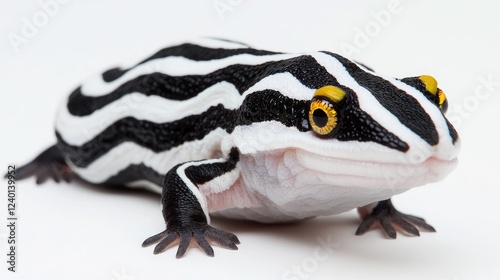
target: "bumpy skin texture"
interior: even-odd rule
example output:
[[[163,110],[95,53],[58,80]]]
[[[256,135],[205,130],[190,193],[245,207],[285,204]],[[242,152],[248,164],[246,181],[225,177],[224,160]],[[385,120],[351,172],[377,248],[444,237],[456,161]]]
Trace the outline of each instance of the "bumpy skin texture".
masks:
[[[20,179],[35,175],[39,184],[49,177],[67,180],[74,175],[95,184],[149,186],[162,194],[162,212],[166,225],[165,230],[147,239],[143,246],[156,245],[154,253],[164,252],[175,240],[180,240],[177,257],[183,256],[193,238],[206,254],[213,256],[210,240],[230,249],[237,249],[238,239],[235,235],[211,227],[209,212],[223,216],[267,222],[296,220],[319,215],[330,215],[361,207],[363,221],[356,234],[362,234],[379,223],[389,237],[394,238],[397,230],[418,236],[418,229],[433,231],[423,220],[395,210],[389,198],[413,187],[440,180],[453,169],[459,148],[458,135],[439,107],[437,95],[427,91],[427,85],[418,77],[400,79],[382,78],[363,66],[330,52],[317,52],[302,54],[287,54],[253,49],[239,42],[217,41],[197,43],[189,43],[166,48],[128,69],[113,68],[78,87],[60,110],[56,122],[57,143],[19,171]],[[325,86],[334,87],[344,96],[335,105],[336,126],[333,133],[324,136],[314,132],[309,116],[313,95]],[[380,201],[376,207],[362,207]]]
[[[100,157],[108,152],[115,147],[125,142],[134,142],[141,146],[147,147],[155,152],[159,152],[168,150],[190,141],[199,140],[218,127],[222,128],[229,132],[234,128],[235,111],[226,109],[221,105],[213,107],[209,107],[207,111],[199,115],[193,115],[174,122],[158,124],[153,122],[131,118],[125,118],[118,121],[109,126],[98,136],[81,146],[68,145],[61,136],[57,134],[58,141],[61,148],[69,158],[73,164],[79,167],[86,167]]]

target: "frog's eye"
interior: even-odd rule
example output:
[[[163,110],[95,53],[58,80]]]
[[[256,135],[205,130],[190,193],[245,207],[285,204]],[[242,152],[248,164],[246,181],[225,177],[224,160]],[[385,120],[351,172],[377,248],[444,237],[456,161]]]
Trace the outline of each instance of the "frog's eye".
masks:
[[[340,113],[338,109],[338,104],[344,100],[346,95],[342,89],[334,86],[325,86],[316,90],[311,102],[309,112],[309,123],[314,131],[321,136],[331,136],[337,131],[340,118]]]
[[[425,86],[427,92],[431,94],[430,98],[441,110],[444,114],[447,110],[448,106],[448,102],[446,96],[442,90],[437,87],[437,81],[431,76],[425,75],[423,75],[419,77],[419,79]]]
[[[437,104],[443,113],[447,113],[446,112],[448,108],[448,103],[447,98],[443,91],[440,89],[438,89],[437,96]]]

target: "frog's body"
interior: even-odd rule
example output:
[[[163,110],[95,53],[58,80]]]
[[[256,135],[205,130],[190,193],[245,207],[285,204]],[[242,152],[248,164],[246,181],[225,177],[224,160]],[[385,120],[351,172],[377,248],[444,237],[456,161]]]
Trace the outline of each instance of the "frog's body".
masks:
[[[210,227],[209,213],[264,222],[278,222],[339,213],[388,199],[413,187],[440,180],[454,168],[459,147],[458,135],[443,115],[446,104],[445,96],[430,76],[400,79],[382,78],[363,66],[331,53],[287,54],[256,50],[235,42],[205,40],[196,44],[187,44],[164,49],[132,68],[125,70],[115,68],[88,81],[72,93],[60,110],[56,122],[57,144],[24,169],[32,171],[51,158],[60,163],[59,171],[67,170],[66,165],[81,178],[92,183],[137,186],[145,186],[162,193],[163,214],[167,225],[167,230],[147,240],[145,244],[160,242],[155,252],[161,252],[179,236],[181,240],[178,257],[183,254],[192,236],[208,254],[213,254],[203,235],[233,249],[238,242],[235,236]],[[425,229],[426,225],[407,217],[410,222]],[[51,172],[38,172],[41,177]]]

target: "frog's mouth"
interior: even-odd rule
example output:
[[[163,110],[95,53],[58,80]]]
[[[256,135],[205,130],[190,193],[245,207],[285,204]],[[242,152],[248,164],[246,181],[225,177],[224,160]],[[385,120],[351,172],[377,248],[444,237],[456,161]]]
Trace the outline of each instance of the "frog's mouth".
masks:
[[[409,188],[439,181],[448,175],[456,166],[458,162],[456,158],[451,160],[444,160],[432,157],[418,163],[403,163],[368,161],[367,160],[339,158],[321,155],[300,149],[295,150],[297,162],[303,167],[312,172],[322,174],[322,181],[348,186],[370,187],[377,188]]]

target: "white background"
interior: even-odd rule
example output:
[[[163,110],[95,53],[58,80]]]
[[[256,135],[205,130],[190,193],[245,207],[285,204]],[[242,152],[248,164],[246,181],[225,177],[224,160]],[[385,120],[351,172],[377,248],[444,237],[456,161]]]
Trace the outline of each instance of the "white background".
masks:
[[[335,51],[365,63],[383,74],[398,77],[432,74],[450,98],[450,113],[464,142],[458,168],[442,182],[418,188],[396,197],[395,204],[402,211],[423,216],[438,229],[438,233],[424,233],[418,239],[399,235],[397,240],[386,240],[377,230],[360,237],[353,235],[360,220],[354,211],[336,216],[319,218],[288,225],[261,225],[253,223],[215,220],[215,225],[238,235],[242,243],[237,252],[214,246],[216,258],[207,257],[197,248],[192,248],[182,260],[175,259],[175,248],[154,257],[152,249],[139,246],[145,238],[163,229],[158,196],[137,191],[122,192],[105,190],[80,184],[56,184],[52,181],[37,187],[32,179],[17,182],[18,248],[18,273],[8,273],[6,264],[7,230],[6,180],[0,190],[0,279],[373,279],[500,279],[500,225],[498,212],[500,147],[499,143],[500,67],[500,5],[498,1],[400,1],[396,12],[379,24],[374,18],[388,8],[389,1],[317,1],[313,5],[304,1],[225,0],[211,1],[82,1],[74,0],[57,6],[44,21],[42,4],[50,1],[0,1],[0,73],[1,119],[0,169],[5,173],[8,163],[24,164],[55,141],[53,129],[54,114],[59,103],[85,78],[113,66],[130,66],[164,46],[200,36],[213,36],[243,41],[262,49],[293,52],[323,50]],[[318,260],[314,253],[320,246],[318,238],[336,242],[329,254]],[[488,89],[481,83],[481,79],[499,81]],[[37,30],[23,35],[27,24],[33,24]],[[232,7],[224,12],[215,8],[213,3]],[[16,35],[25,39],[18,45],[10,43]],[[347,44],[358,50],[352,53],[343,49]],[[294,274],[299,268],[303,274]]]

